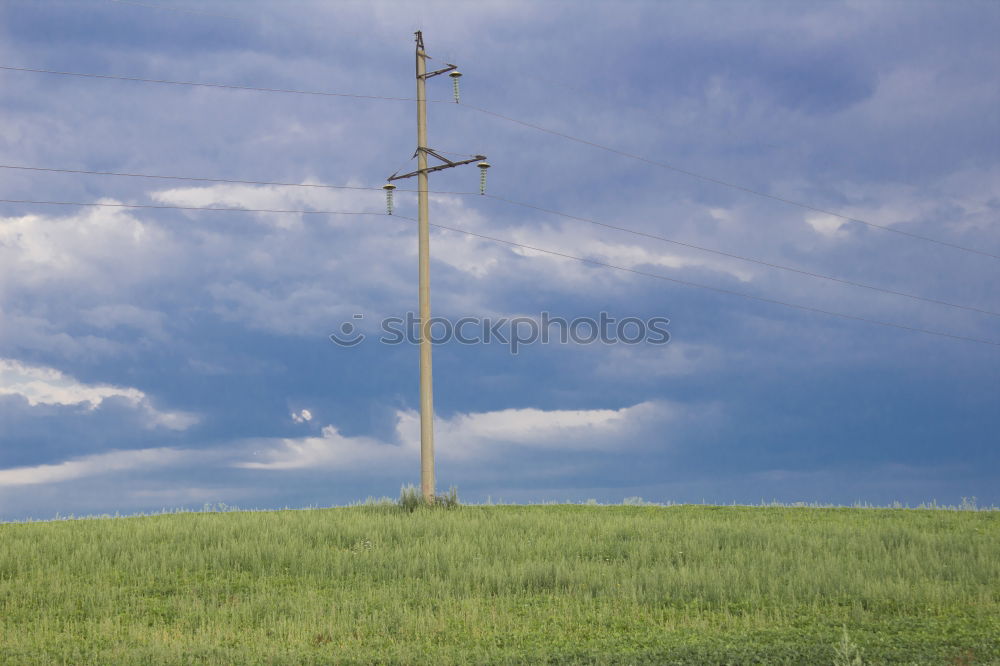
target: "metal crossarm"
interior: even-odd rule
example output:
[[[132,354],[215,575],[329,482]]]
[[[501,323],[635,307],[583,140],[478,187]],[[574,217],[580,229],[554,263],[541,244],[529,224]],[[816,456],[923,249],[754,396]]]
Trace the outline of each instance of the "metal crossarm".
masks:
[[[450,168],[478,162],[487,158],[482,155],[477,155],[470,159],[454,162],[442,157],[430,149],[422,149],[418,148],[418,152],[423,152],[431,155],[445,162],[444,164],[417,170],[401,175],[394,174],[386,179],[390,182],[396,180],[404,179],[416,176],[422,173],[429,173],[439,171]]]

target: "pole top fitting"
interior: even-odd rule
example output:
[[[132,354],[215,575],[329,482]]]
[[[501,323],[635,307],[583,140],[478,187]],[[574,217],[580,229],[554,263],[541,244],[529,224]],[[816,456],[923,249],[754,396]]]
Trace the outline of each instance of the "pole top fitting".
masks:
[[[382,189],[389,191],[396,189],[396,186],[390,183],[388,183],[384,185],[383,184]]]
[[[449,76],[456,79],[462,76],[462,73],[456,69],[449,73]]]
[[[490,168],[491,166],[486,160],[479,162],[477,165],[479,168],[484,170]]]

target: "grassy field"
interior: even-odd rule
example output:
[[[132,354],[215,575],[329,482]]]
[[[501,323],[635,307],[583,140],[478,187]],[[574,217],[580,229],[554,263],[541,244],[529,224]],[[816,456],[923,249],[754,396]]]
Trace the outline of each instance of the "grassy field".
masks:
[[[828,664],[850,662],[847,653],[858,647],[866,663],[963,664],[1000,663],[1000,512],[925,510],[660,506],[502,505],[408,512],[391,505],[296,511],[204,513],[0,525],[0,662],[12,664],[222,663],[245,664],[380,663],[431,664],[472,663]]]

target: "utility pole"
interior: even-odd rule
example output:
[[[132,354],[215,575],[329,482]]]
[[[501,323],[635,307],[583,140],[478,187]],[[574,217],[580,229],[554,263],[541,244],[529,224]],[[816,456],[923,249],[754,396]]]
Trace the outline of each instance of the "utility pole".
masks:
[[[430,267],[428,174],[432,172],[478,162],[482,173],[490,166],[483,155],[476,155],[471,159],[455,162],[447,159],[428,147],[427,134],[426,80],[448,72],[454,81],[456,102],[458,102],[458,79],[461,75],[454,64],[427,73],[426,60],[430,59],[424,49],[422,31],[416,31],[417,145],[415,155],[418,161],[418,167],[416,171],[400,175],[394,174],[388,178],[386,189],[389,215],[392,211],[392,181],[417,176],[418,188],[418,268],[419,314],[420,428],[421,448],[421,489],[424,500],[431,504],[435,497],[433,409],[432,350],[430,335]],[[428,156],[434,157],[443,163],[428,168]]]

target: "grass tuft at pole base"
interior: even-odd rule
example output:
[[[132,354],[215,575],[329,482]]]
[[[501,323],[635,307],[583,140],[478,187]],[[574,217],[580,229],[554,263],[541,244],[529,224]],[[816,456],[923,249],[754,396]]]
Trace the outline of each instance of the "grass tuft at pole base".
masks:
[[[409,512],[424,508],[452,509],[460,506],[458,495],[457,487],[451,486],[447,494],[436,495],[432,503],[427,502],[424,498],[419,488],[411,484],[401,486],[399,501],[397,502],[399,507]]]

